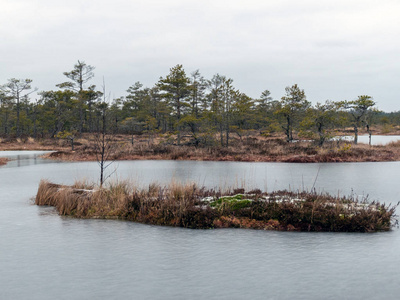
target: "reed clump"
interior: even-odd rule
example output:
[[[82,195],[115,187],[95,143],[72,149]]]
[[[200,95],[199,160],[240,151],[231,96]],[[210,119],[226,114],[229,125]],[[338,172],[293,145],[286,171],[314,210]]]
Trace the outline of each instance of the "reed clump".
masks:
[[[396,207],[376,202],[369,203],[366,199],[359,201],[351,197],[338,198],[323,194],[303,192],[299,193],[281,191],[268,194],[256,189],[247,193],[242,189],[222,191],[218,190],[209,190],[194,184],[179,184],[175,182],[165,186],[153,183],[146,188],[139,188],[127,182],[112,183],[106,188],[97,188],[92,185],[77,183],[73,186],[58,185],[41,180],[34,204],[54,206],[60,215],[82,218],[109,218],[133,221],[149,224],[201,229],[210,228],[246,228],[270,230],[303,231],[364,232],[388,231],[398,223],[395,214]]]

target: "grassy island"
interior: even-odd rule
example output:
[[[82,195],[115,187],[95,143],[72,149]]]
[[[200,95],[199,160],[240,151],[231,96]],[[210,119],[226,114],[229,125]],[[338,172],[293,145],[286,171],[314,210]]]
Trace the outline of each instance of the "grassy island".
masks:
[[[389,231],[397,222],[395,215],[395,206],[386,205],[375,202],[369,203],[365,200],[359,201],[351,197],[333,197],[329,195],[306,192],[297,193],[285,191],[281,191],[268,194],[257,189],[247,192],[243,189],[235,189],[226,191],[216,190],[211,190],[192,184],[185,185],[173,183],[167,186],[162,186],[158,184],[151,184],[146,188],[138,188],[126,182],[115,184],[109,184],[107,188],[96,187],[92,184],[78,182],[71,186],[60,185],[41,180],[34,204],[41,206],[54,206],[60,215],[81,218],[89,218],[118,219],[138,222],[148,224],[172,226],[197,229],[216,228],[245,228],[269,230],[294,231],[366,232]]]

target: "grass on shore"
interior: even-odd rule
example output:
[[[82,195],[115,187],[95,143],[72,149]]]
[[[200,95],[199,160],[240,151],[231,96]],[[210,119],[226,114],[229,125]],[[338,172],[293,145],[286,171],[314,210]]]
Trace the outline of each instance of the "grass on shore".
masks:
[[[265,137],[255,134],[241,138],[232,137],[229,147],[222,147],[215,138],[210,140],[206,143],[196,146],[190,144],[190,138],[183,139],[182,144],[179,146],[173,143],[174,139],[163,135],[150,137],[146,136],[135,136],[132,143],[132,137],[127,135],[115,135],[110,159],[117,160],[162,159],[172,160],[234,161],[275,162],[348,162],[371,161],[393,161],[400,160],[400,142],[396,142],[383,146],[371,146],[364,144],[355,145],[345,141],[328,141],[322,147],[311,141],[301,141],[293,143],[287,143],[282,136],[270,137]],[[64,140],[50,139],[37,140],[32,138],[22,139],[2,139],[0,143],[0,150],[52,150],[56,151],[45,155],[45,157],[52,159],[75,161],[96,161],[96,146],[92,135],[85,134],[75,140],[73,152],[70,143]]]
[[[121,136],[116,140],[111,159],[118,160],[156,159],[179,160],[231,161],[280,162],[344,162],[367,161],[391,161],[400,160],[400,143],[394,143],[384,146],[371,146],[363,144],[355,145],[345,141],[335,141],[327,142],[321,147],[311,142],[304,141],[293,143],[286,143],[282,138],[271,138],[251,137],[241,140],[237,139],[233,139],[229,147],[222,147],[216,144],[199,147],[188,145],[181,145],[179,146],[169,143],[162,139],[151,142],[144,138],[138,138],[133,145]],[[96,160],[96,152],[95,147],[90,140],[82,141],[80,146],[76,147],[76,151],[70,151],[65,149],[48,155],[48,158],[77,161]]]
[[[302,141],[294,143],[287,143],[282,136],[268,138],[257,135],[250,135],[241,139],[232,137],[229,147],[223,147],[214,139],[199,147],[189,144],[190,139],[184,140],[181,146],[175,145],[170,137],[164,136],[159,136],[151,138],[146,136],[136,136],[131,144],[131,136],[125,135],[115,135],[111,156],[111,160],[128,160],[151,159],[224,161],[287,162],[346,162],[369,161],[391,161],[400,160],[400,141],[383,146],[371,146],[363,144],[356,145],[345,141],[328,141],[322,147],[310,141]],[[67,141],[53,139],[37,140],[30,138],[26,139],[4,140],[0,143],[0,149],[5,150],[53,150],[57,151],[44,156],[48,158],[75,161],[96,161],[96,146],[92,135],[86,134],[75,141],[75,151],[71,151],[70,145]]]
[[[374,202],[369,203],[351,198],[336,198],[331,196],[305,192],[297,193],[283,191],[267,194],[257,190],[246,192],[242,189],[224,191],[218,190],[208,190],[193,184],[183,184],[172,183],[166,187],[158,184],[151,184],[146,188],[139,188],[127,182],[111,184],[106,188],[100,188],[84,182],[78,182],[71,186],[66,186],[55,184],[41,180],[35,201],[35,205],[45,205],[54,206],[60,215],[81,218],[109,218],[126,220],[149,224],[201,229],[208,228],[246,228],[270,230],[305,231],[360,232],[388,231],[396,223],[395,216],[395,206],[386,205]]]

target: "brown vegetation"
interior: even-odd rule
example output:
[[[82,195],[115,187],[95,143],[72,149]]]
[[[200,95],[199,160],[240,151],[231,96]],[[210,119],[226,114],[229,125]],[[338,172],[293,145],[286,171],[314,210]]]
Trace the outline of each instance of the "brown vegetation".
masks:
[[[69,148],[64,141],[55,139],[36,139],[29,137],[23,137],[19,138],[0,138],[0,150],[2,151],[35,150],[47,151],[46,150],[52,151],[56,151],[64,149],[68,150]]]
[[[224,148],[211,140],[203,146],[197,146],[190,144],[190,139],[182,138],[182,145],[173,144],[174,138],[166,136],[151,137],[143,136],[134,136],[133,143],[130,135],[115,135],[115,144],[110,155],[110,160],[140,160],[144,159],[159,160],[189,160],[222,161],[283,162],[349,162],[372,161],[393,161],[400,160],[400,143],[393,143],[383,146],[371,146],[363,144],[355,145],[349,142],[341,141],[326,142],[322,147],[311,141],[302,141],[291,143],[285,142],[283,137],[265,137],[258,135],[250,135],[241,139],[237,138],[231,138],[230,146]],[[28,139],[4,140],[0,142],[0,150],[55,150],[44,157],[52,159],[75,161],[96,161],[96,145],[93,138],[89,135],[84,135],[75,141],[73,152],[68,141],[53,139],[40,140]]]
[[[55,206],[60,215],[71,216],[79,218],[110,218],[134,221],[149,224],[173,226],[189,228],[246,228],[270,230],[305,231],[366,232],[384,231],[389,230],[396,221],[392,219],[396,208],[378,203],[359,202],[352,198],[339,198],[313,193],[295,193],[284,191],[269,194],[263,193],[259,190],[254,190],[247,193],[242,189],[231,190],[223,192],[201,188],[194,184],[183,185],[172,183],[168,186],[161,186],[157,184],[150,184],[146,189],[140,189],[125,182],[117,184],[110,184],[108,188],[96,188],[92,185],[85,183],[77,183],[73,186],[64,186],[41,181],[34,204]]]
[[[222,147],[211,143],[206,146],[198,147],[188,144],[179,146],[171,143],[165,138],[149,139],[145,137],[137,137],[132,145],[123,135],[118,137],[110,159],[115,160],[137,160],[141,159],[184,160],[227,161],[278,162],[345,162],[368,161],[391,161],[400,160],[400,148],[395,143],[385,146],[371,146],[363,144],[356,145],[342,141],[327,142],[321,147],[312,142],[306,141],[287,143],[281,138],[248,137],[241,139],[233,139],[229,147]],[[49,154],[48,158],[77,161],[96,160],[96,151],[93,143],[86,139],[75,151],[64,150]]]
[[[8,159],[6,158],[1,158],[0,156],[0,165],[3,165],[7,163]]]

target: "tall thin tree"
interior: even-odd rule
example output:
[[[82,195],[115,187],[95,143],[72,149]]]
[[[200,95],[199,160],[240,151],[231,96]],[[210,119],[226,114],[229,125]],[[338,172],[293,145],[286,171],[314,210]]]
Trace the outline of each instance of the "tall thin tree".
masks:
[[[10,78],[6,84],[0,86],[0,90],[5,94],[11,97],[16,103],[17,120],[16,121],[16,134],[18,137],[21,135],[20,120],[20,112],[21,108],[20,107],[21,101],[29,95],[37,90],[36,88],[29,92],[27,91],[32,89],[31,85],[32,81],[31,79],[22,79]]]

